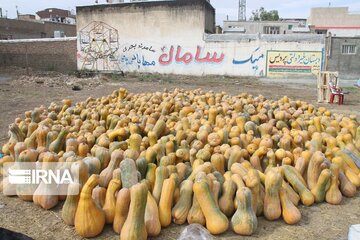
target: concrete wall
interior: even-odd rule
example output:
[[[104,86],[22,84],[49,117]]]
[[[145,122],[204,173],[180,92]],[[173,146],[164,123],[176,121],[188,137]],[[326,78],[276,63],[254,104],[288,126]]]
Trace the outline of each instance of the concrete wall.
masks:
[[[328,60],[328,71],[339,71],[340,78],[347,79],[356,79],[356,80],[360,79],[360,37],[352,37],[354,38],[348,37],[349,38],[343,37],[344,38],[336,37],[332,37],[331,42],[331,52],[330,57]],[[356,45],[356,54],[342,54],[342,45]]]
[[[323,60],[322,53],[324,46],[323,36],[317,35],[287,35],[205,34],[210,28],[214,28],[214,20],[215,14],[212,8],[206,0],[180,0],[174,1],[130,3],[77,7],[78,46],[78,69],[107,71],[144,72],[154,73],[199,75],[210,74],[254,76],[269,76],[274,77],[292,75],[315,74],[321,69]]]
[[[201,38],[205,28],[210,32],[215,32],[215,17],[205,13],[211,12],[214,16],[215,12],[211,5],[205,0],[179,0],[177,1],[168,1],[129,3],[99,5],[95,5],[82,7],[77,7],[77,27],[78,31],[88,31],[93,26],[87,27],[92,22],[96,21],[105,23],[118,31],[120,38],[133,38],[138,39],[139,37],[150,40],[158,38],[164,41],[170,41],[177,38],[186,39],[191,42],[195,38]]]
[[[64,39],[41,39],[19,40],[0,40],[0,65],[5,66],[9,66],[30,67],[35,69],[56,71],[68,73],[76,70],[76,38],[68,38]]]
[[[208,33],[215,33],[216,31],[216,24],[215,13],[215,9],[210,6],[212,5],[206,4],[205,7],[205,32]]]
[[[328,26],[328,27],[332,26],[343,27],[356,26],[360,26],[360,14],[350,13],[349,14],[348,7],[325,7],[323,8],[311,8],[310,13],[307,24],[309,25],[318,26]]]
[[[4,37],[9,36],[9,39],[22,39],[45,38],[54,38],[54,30],[59,30],[63,31],[67,37],[71,37],[76,36],[76,26],[67,24],[47,22],[35,21],[25,21],[21,20],[0,18],[0,39],[4,39]]]

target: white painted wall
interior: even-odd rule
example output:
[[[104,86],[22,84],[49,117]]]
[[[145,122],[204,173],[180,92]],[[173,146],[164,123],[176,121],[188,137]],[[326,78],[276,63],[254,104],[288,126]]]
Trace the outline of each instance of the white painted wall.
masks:
[[[77,11],[78,43],[78,69],[85,69],[105,71],[144,72],[152,73],[198,75],[211,75],[265,76],[267,67],[267,54],[270,50],[293,51],[298,55],[308,51],[314,51],[321,52],[324,47],[323,40],[319,35],[312,38],[290,37],[285,36],[262,37],[258,35],[245,36],[237,35],[205,35],[205,11],[197,7],[174,8],[162,7],[157,7],[145,12],[130,6],[119,11],[119,8],[106,7],[106,10]],[[90,36],[88,41],[82,42],[84,34]],[[292,72],[284,72],[276,75],[294,74]],[[322,58],[317,61],[322,63]]]

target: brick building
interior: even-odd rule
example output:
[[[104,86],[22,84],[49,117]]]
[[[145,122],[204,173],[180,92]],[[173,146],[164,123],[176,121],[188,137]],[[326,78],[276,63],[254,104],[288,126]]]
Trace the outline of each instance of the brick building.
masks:
[[[58,32],[62,32],[64,36],[69,37],[76,36],[76,25],[73,25],[61,23],[51,22],[33,21],[12,19],[0,18],[0,39],[4,40],[11,39],[22,39],[45,38],[54,38],[54,33]]]
[[[37,19],[48,22],[53,22],[71,24],[76,24],[76,19],[75,15],[71,13],[71,11],[55,8],[48,8],[41,11],[36,12],[37,18]]]

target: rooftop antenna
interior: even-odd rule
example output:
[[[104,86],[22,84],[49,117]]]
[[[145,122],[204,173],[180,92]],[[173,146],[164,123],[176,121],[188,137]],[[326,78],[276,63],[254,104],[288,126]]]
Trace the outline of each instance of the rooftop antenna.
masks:
[[[246,0],[239,0],[239,8],[238,17],[238,21],[246,21]]]
[[[16,7],[17,19],[19,19],[19,15],[18,6],[16,4]]]

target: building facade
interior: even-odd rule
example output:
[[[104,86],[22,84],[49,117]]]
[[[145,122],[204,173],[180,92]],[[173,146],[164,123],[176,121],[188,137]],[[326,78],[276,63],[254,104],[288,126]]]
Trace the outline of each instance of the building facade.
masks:
[[[323,8],[312,8],[310,11],[310,15],[308,19],[307,23],[310,28],[312,32],[319,34],[326,34],[330,33],[334,36],[346,36],[346,37],[358,35],[360,34],[360,14],[354,13],[349,12],[348,7],[327,7]]]
[[[45,38],[54,38],[54,34],[58,31],[62,32],[64,36],[69,37],[76,36],[76,25],[74,25],[59,23],[50,22],[34,21],[12,19],[0,18],[0,39],[4,40],[13,39],[22,39]]]
[[[328,46],[327,61],[327,70],[332,71],[339,71],[339,77],[345,79],[356,79],[356,80],[360,79],[360,37],[333,37],[329,36],[326,41]]]
[[[232,33],[255,34],[289,34],[294,33],[293,29],[304,28],[305,26],[303,19],[295,20],[291,19],[287,19],[282,21],[224,21],[223,26],[223,33]]]
[[[49,8],[36,12],[37,19],[40,20],[50,22],[62,23],[67,24],[76,24],[76,19],[75,15],[71,13],[71,11],[55,8]]]

